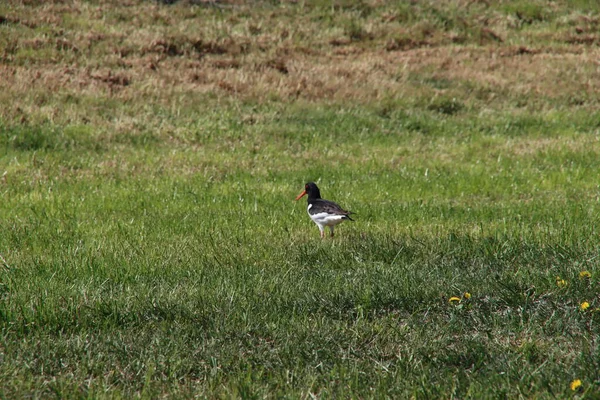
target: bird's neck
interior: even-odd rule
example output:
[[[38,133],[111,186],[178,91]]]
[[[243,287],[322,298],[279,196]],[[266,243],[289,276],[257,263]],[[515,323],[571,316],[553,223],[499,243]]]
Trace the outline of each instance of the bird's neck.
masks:
[[[308,197],[307,201],[310,203],[322,198],[321,197],[319,193],[314,194],[312,193],[311,193]]]

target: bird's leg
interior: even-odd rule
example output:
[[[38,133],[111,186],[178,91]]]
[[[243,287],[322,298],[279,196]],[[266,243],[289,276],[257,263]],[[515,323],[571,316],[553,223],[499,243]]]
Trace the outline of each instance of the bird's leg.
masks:
[[[328,227],[330,228],[330,237],[334,237],[334,226],[333,226]]]
[[[323,238],[324,238],[325,234],[324,235],[324,230],[320,230],[320,237]]]

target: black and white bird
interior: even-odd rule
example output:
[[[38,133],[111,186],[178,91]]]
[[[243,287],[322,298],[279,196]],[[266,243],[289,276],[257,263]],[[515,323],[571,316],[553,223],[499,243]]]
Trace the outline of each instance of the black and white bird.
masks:
[[[344,210],[337,204],[331,201],[327,200],[321,198],[320,191],[316,184],[311,182],[305,184],[305,190],[296,197],[296,201],[306,195],[308,196],[308,202],[307,211],[310,217],[318,226],[322,239],[324,236],[324,228],[327,226],[330,230],[331,237],[334,237],[334,226],[346,220],[354,221],[350,216],[352,212]]]

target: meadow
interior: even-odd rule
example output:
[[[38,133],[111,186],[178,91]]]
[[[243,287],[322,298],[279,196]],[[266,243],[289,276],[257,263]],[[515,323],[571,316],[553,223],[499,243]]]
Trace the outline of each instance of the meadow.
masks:
[[[600,235],[600,5],[591,1],[501,1],[455,0],[399,2],[330,0],[229,2],[112,0],[8,1],[0,3],[0,392],[2,398],[472,398],[600,398],[600,348]],[[338,226],[335,238],[320,239],[316,225],[307,217],[305,200],[293,202],[308,180],[317,182],[324,196],[355,212],[355,222]]]

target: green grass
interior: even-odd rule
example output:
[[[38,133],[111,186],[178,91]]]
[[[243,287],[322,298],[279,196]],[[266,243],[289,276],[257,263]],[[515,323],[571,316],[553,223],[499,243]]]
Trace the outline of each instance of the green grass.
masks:
[[[444,117],[447,134],[405,130],[397,122],[363,110],[301,109],[255,125],[235,124],[225,112],[226,142],[211,137],[194,145],[196,132],[190,130],[188,141],[90,145],[84,130],[35,127],[4,131],[5,179],[1,212],[3,254],[9,265],[2,271],[3,392],[8,398],[23,392],[39,396],[178,396],[303,397],[311,393],[326,397],[369,396],[412,397],[567,396],[571,379],[581,378],[589,395],[595,390],[598,365],[596,312],[577,310],[584,299],[598,307],[597,287],[598,153],[593,146],[574,151],[560,147],[521,155],[502,154],[505,135],[487,131],[488,121],[471,120],[471,130],[452,117]],[[357,223],[340,226],[337,239],[321,241],[302,204],[291,201],[305,180],[320,178],[324,194],[357,211]],[[541,137],[578,138],[587,127],[564,122],[551,124]],[[540,120],[520,124],[525,131],[510,141],[538,140]],[[473,296],[457,306],[447,301],[466,292]],[[581,270],[592,271],[592,279],[579,279]],[[286,132],[297,132],[294,149]],[[563,288],[556,286],[557,275],[569,283]],[[380,133],[365,135],[370,126]]]
[[[588,90],[557,89],[547,70],[532,70],[544,80],[511,74],[511,62],[530,72],[525,61],[537,62],[536,54],[514,52],[515,44],[543,50],[550,69],[573,79],[569,69],[551,61],[566,45],[561,39],[572,22],[596,26],[599,7],[582,3],[573,11],[560,1],[550,10],[540,2],[475,3],[466,11],[454,2],[422,2],[394,7],[361,2],[319,2],[215,8],[141,2],[107,11],[106,24],[96,13],[105,2],[61,6],[63,19],[30,27],[13,21],[35,21],[36,7],[2,5],[2,62],[20,78],[2,83],[7,106],[0,113],[0,395],[4,398],[191,398],[599,398],[599,222],[600,118],[593,89],[599,78],[584,52],[575,46],[564,54],[584,56],[574,75],[584,77]],[[402,85],[375,95],[365,86],[365,97],[311,96],[285,97],[278,90],[293,83],[298,61],[308,71],[323,66],[326,51],[354,48],[345,62],[373,47],[385,67],[389,62],[386,43],[418,25],[426,48],[397,50],[396,57],[431,57],[431,64],[393,72]],[[225,94],[220,88],[174,82],[187,64],[201,63],[201,73],[226,56],[240,64],[234,68],[215,67],[215,77],[226,89],[230,75],[252,76],[266,53],[279,51],[266,43],[287,29],[291,35],[289,72],[264,84],[273,97],[247,91]],[[340,225],[334,239],[322,239],[305,212],[306,203],[292,201],[308,180],[318,181],[322,194],[356,213],[355,222]],[[199,62],[186,28],[203,19],[207,43],[226,46],[213,34],[251,42],[245,53],[205,54]],[[146,53],[138,39],[152,34],[148,20],[180,50],[177,55]],[[26,60],[75,71],[54,77],[39,70],[49,87],[23,84],[37,64],[22,67]],[[60,30],[81,52],[22,41]],[[102,40],[84,51],[85,34],[111,34],[121,24],[132,33],[113,43]],[[476,22],[486,20],[506,37],[505,45],[480,39]],[[480,57],[490,57],[490,79],[459,75]],[[461,63],[440,70],[435,51],[471,52]],[[583,381],[580,390],[569,389],[574,379]],[[132,83],[111,79],[127,73]],[[379,73],[360,64],[356,71]],[[133,56],[114,55],[127,48]],[[329,42],[347,35],[349,42]],[[597,55],[593,44],[583,49]]]

